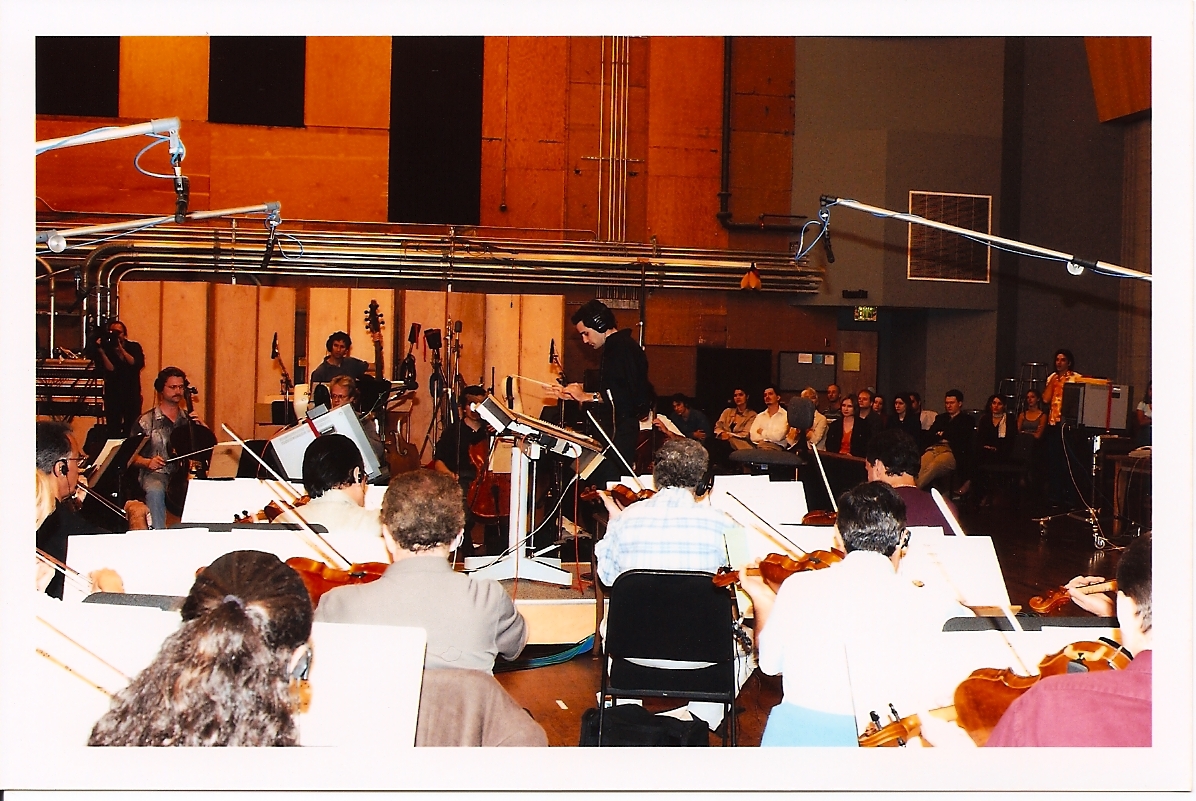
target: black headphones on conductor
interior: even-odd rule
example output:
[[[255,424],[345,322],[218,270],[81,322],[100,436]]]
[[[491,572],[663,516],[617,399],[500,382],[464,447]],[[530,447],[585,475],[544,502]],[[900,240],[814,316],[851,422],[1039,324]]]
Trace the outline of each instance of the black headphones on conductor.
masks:
[[[613,311],[600,301],[593,299],[585,304],[582,309],[583,317],[582,321],[585,326],[599,333],[603,333],[615,327],[616,321]]]

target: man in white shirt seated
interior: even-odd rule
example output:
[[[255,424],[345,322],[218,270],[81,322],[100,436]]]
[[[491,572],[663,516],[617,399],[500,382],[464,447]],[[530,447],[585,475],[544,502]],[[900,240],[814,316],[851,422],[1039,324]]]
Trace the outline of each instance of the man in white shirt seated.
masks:
[[[896,576],[907,534],[904,502],[892,488],[880,482],[869,482],[844,493],[839,500],[837,531],[847,555],[843,561],[823,570],[799,572],[789,577],[775,594],[760,577],[741,572],[741,586],[753,601],[759,666],[766,674],[783,676],[783,700],[772,711],[762,737],[761,746],[856,746],[858,742],[847,659],[848,646],[861,643],[893,662],[888,677],[898,687],[925,667],[916,660],[893,659],[907,639],[935,635],[949,618],[972,615],[971,611],[950,597]]]
[[[764,391],[765,410],[757,414],[751,428],[750,439],[755,447],[775,450],[787,448],[793,442],[786,410],[780,406],[780,397],[774,387],[768,387]]]

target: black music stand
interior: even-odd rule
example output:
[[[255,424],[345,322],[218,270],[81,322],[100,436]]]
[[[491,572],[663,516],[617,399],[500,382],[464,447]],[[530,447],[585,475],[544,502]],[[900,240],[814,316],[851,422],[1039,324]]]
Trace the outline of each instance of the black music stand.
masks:
[[[117,447],[110,450],[108,455],[98,462],[89,486],[89,493],[101,495],[116,508],[122,509],[127,499],[126,482],[136,480],[138,468],[130,468],[129,463],[146,438],[146,434],[138,433],[128,437]],[[111,531],[124,531],[128,528],[127,519],[106,506],[103,502],[87,496],[80,507],[80,513],[90,521]]]

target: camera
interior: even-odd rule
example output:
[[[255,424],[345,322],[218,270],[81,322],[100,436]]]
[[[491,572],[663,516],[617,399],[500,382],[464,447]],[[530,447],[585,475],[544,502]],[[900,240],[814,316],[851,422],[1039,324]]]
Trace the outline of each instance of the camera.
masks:
[[[119,342],[120,336],[119,332],[115,331],[109,331],[104,333],[103,338],[103,344],[111,346],[115,346]]]

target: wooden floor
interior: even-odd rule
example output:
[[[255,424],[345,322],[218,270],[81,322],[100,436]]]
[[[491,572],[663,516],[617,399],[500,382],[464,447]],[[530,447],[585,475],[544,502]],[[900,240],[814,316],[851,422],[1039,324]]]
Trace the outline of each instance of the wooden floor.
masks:
[[[1047,523],[1047,536],[1041,536],[1041,525],[1032,519],[1049,513],[1037,503],[1030,502],[1020,509],[1003,506],[979,509],[961,509],[961,524],[969,534],[992,536],[1012,604],[1025,606],[1028,597],[1062,584],[1077,575],[1114,576],[1119,553],[1117,546],[1129,543],[1129,536],[1114,536],[1109,519],[1103,518],[1102,533],[1107,543],[1103,550],[1096,547],[1090,523],[1062,516]],[[588,653],[556,666],[496,674],[498,678],[515,699],[545,728],[551,746],[575,746],[579,743],[581,714],[595,705],[600,682],[600,663]],[[754,672],[738,696],[738,744],[742,747],[758,746],[769,711],[781,698],[781,679]],[[645,706],[653,712],[669,708],[668,704],[647,702]],[[1086,614],[1071,605],[1058,614]],[[710,745],[722,744],[712,733]]]

